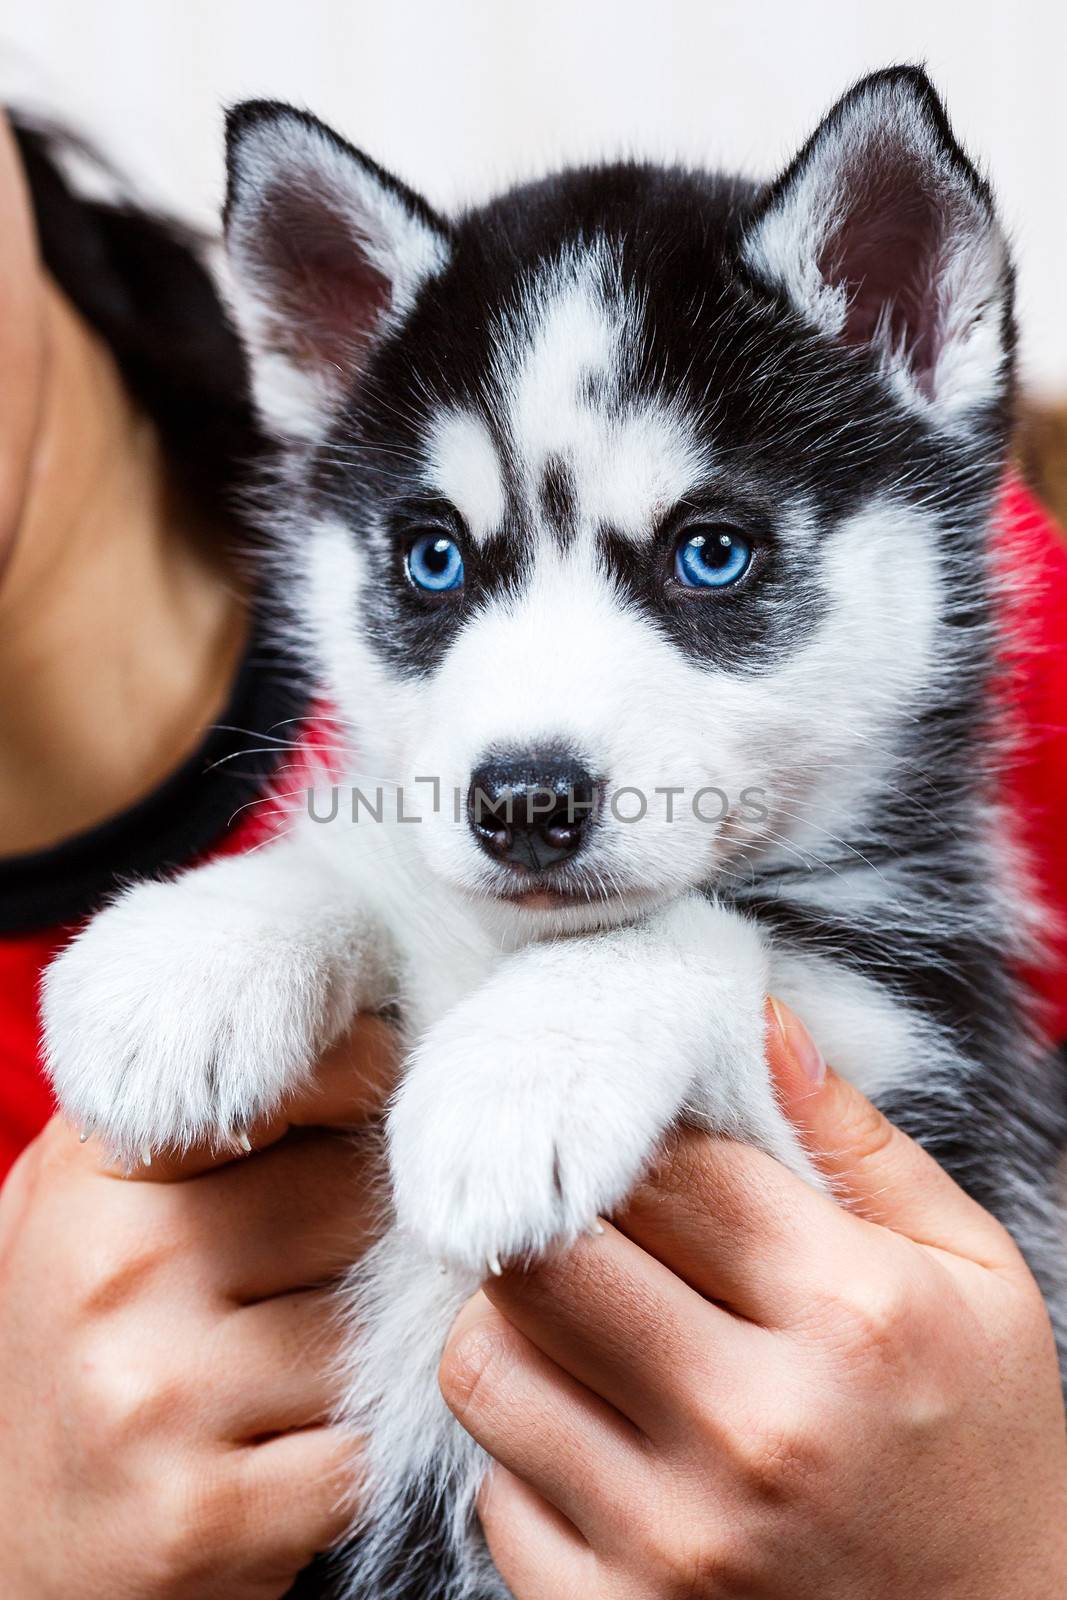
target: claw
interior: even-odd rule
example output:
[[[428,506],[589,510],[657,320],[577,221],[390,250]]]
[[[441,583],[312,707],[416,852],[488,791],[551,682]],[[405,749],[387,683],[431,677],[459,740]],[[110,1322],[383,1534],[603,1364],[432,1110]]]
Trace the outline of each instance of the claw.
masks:
[[[605,1228],[598,1218],[594,1218],[591,1222],[586,1225],[586,1233],[591,1236],[602,1236],[605,1232]]]
[[[82,1144],[86,1143],[91,1136],[92,1131],[91,1127],[87,1126],[79,1131],[79,1142]]]
[[[498,1256],[494,1254],[488,1257],[486,1264],[491,1275],[497,1277],[502,1276],[503,1269]]]
[[[140,1153],[142,1165],[147,1168],[152,1165],[152,1156],[150,1147],[146,1144],[141,1147]]]
[[[252,1152],[252,1147],[248,1133],[246,1129],[240,1129],[236,1136],[236,1140],[239,1147],[244,1153],[249,1154]]]

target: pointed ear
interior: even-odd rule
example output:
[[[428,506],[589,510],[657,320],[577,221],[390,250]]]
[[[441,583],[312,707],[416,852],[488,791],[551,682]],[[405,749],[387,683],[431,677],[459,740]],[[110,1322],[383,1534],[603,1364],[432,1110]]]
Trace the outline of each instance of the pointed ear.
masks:
[[[421,199],[311,115],[282,104],[252,100],[231,109],[227,119],[227,195],[224,215],[233,307],[250,358],[254,396],[265,425],[285,438],[316,439],[351,387],[374,338],[404,317],[423,282],[445,268],[450,252],[448,227]]]
[[[871,347],[897,391],[947,425],[1003,397],[1008,384],[1012,343],[1012,272],[1005,239],[995,216],[990,191],[955,141],[939,98],[921,69],[899,66],[866,78],[838,103],[765,198],[743,241],[743,258],[754,275],[783,292],[808,322],[846,345]]]

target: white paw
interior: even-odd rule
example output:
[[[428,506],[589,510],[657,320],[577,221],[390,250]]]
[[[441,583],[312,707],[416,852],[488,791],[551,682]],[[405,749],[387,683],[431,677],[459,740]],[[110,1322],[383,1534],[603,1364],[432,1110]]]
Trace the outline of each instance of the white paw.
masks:
[[[46,1062],[61,1106],[78,1127],[98,1133],[117,1157],[133,1164],[153,1150],[177,1150],[199,1141],[238,1145],[246,1126],[276,1108],[309,1072],[317,1048],[342,1022],[350,997],[331,990],[314,949],[304,948],[259,905],[244,905],[225,891],[228,880],[209,867],[170,884],[148,883],[136,886],[98,916],[46,971],[43,992]]]
[[[647,1064],[619,1059],[620,1040],[606,1041],[594,1015],[582,1016],[580,1003],[546,1021],[544,1002],[526,1007],[514,995],[488,986],[460,1005],[428,1033],[413,1054],[389,1119],[389,1148],[397,1219],[438,1260],[484,1272],[498,1272],[509,1259],[529,1259],[598,1227],[597,1216],[610,1214],[632,1189],[651,1155],[666,1120],[650,1121],[616,1088]]]

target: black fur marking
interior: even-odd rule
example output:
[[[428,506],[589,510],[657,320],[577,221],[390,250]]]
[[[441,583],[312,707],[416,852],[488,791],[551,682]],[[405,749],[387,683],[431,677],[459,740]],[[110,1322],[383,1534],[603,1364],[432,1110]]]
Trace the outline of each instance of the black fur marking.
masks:
[[[758,500],[744,500],[724,486],[718,494],[691,496],[660,528],[651,547],[607,530],[601,539],[608,567],[621,588],[687,655],[738,673],[769,671],[814,631],[825,611],[825,601],[816,577],[819,530],[813,530],[812,545],[792,550],[770,507]],[[754,547],[751,569],[735,584],[720,590],[683,589],[673,574],[677,541],[701,528],[721,525],[742,531]]]
[[[1018,998],[1013,985],[997,967],[1002,953],[995,928],[983,942],[975,935],[942,940],[917,925],[905,931],[886,929],[879,921],[833,913],[781,897],[748,894],[739,897],[745,909],[771,930],[785,948],[805,950],[814,955],[827,955],[904,1001],[911,1010],[923,1013],[954,1035],[967,1034],[972,1046],[994,1053],[1002,1046],[1002,1018],[1013,1013]]]
[[[610,414],[617,403],[617,397],[603,372],[599,370],[590,370],[578,376],[577,392],[580,403],[591,411],[606,415]]]
[[[393,1565],[377,1574],[375,1590],[362,1592],[358,1600],[445,1600],[455,1591],[458,1575],[453,1551],[443,1534],[441,1509],[432,1496],[412,1500],[405,1521],[408,1536]],[[333,1555],[321,1555],[303,1572],[285,1600],[336,1600],[344,1593],[342,1579],[344,1549]],[[496,1600],[496,1594],[487,1592],[484,1596],[471,1595],[470,1600]]]
[[[564,547],[575,534],[577,526],[578,505],[577,490],[572,469],[566,460],[554,455],[543,466],[538,492],[540,508],[549,526]]]

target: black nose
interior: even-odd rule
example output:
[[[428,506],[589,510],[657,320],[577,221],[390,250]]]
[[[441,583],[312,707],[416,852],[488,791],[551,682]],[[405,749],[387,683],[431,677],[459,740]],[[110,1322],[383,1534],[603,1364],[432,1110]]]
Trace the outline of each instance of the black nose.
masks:
[[[472,773],[468,799],[468,821],[480,846],[496,860],[537,872],[575,857],[592,827],[597,798],[597,785],[588,771],[573,757],[526,751],[491,756]]]

